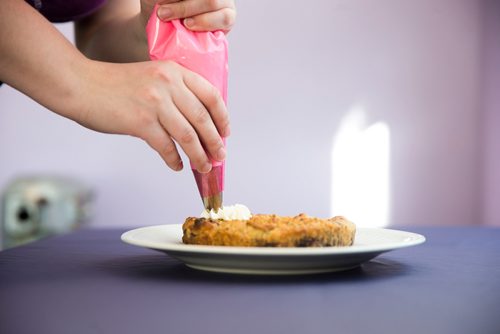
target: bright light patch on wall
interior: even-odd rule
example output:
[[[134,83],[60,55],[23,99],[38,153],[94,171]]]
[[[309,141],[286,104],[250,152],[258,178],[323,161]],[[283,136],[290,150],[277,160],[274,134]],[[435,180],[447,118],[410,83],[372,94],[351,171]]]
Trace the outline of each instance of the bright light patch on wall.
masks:
[[[354,106],[342,121],[338,132],[334,137],[331,156],[331,214],[344,216],[359,226],[370,227],[383,227],[389,225],[390,193],[389,165],[390,153],[390,133],[388,125],[382,121],[372,124],[367,124],[366,113],[360,106]]]

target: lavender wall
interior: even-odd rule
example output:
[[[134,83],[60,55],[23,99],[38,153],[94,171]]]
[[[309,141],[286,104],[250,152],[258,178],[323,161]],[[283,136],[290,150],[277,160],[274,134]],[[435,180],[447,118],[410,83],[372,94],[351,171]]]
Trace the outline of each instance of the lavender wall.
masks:
[[[368,125],[383,121],[390,129],[390,199],[389,222],[396,225],[459,224],[477,223],[481,215],[481,154],[480,93],[481,69],[482,3],[477,1],[433,0],[403,2],[394,0],[368,1],[319,0],[306,5],[302,1],[238,1],[238,24],[230,35],[230,80],[229,103],[233,125],[233,135],[229,140],[226,203],[245,203],[255,212],[272,212],[283,214],[306,213],[327,217],[330,213],[332,144],[342,120],[354,106],[361,106],[366,113]],[[135,138],[99,134],[80,127],[72,122],[54,115],[8,87],[1,87],[0,95],[0,188],[17,175],[48,172],[76,176],[91,185],[98,192],[94,226],[121,226],[181,223],[186,216],[199,214],[201,205],[190,171],[175,173],[168,170],[148,146]],[[69,36],[72,27],[65,25],[60,28]]]
[[[484,173],[483,184],[484,188],[483,197],[483,220],[485,224],[500,226],[500,210],[499,206],[500,200],[500,1],[492,0],[486,0],[484,7],[484,65],[483,69],[484,81],[484,141]]]

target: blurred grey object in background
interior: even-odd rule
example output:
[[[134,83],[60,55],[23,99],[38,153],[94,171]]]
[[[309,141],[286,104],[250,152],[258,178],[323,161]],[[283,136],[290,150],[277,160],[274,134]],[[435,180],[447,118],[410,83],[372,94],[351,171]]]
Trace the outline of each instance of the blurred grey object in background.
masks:
[[[90,217],[93,195],[91,190],[76,180],[59,177],[40,176],[19,178],[10,183],[3,193],[1,225],[3,240],[1,248],[8,248],[39,239],[43,237],[66,232],[78,227]]]

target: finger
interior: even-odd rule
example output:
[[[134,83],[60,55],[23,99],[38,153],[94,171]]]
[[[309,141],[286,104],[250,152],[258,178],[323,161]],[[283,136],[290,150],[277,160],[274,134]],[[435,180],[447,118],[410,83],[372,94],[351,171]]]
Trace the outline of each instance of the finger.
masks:
[[[186,0],[178,2],[160,5],[157,12],[157,16],[163,21],[181,18],[186,18],[198,15],[205,13],[219,10],[223,8],[234,8],[234,3],[230,0],[210,0],[206,1],[192,0]]]
[[[174,3],[179,2],[184,0],[162,0],[157,2],[159,3],[157,4],[161,5]]]
[[[225,160],[226,154],[224,144],[218,131],[208,111],[205,107],[186,86],[175,93],[173,97],[174,102],[199,135],[204,147],[211,157],[216,160],[221,161]]]
[[[224,8],[217,11],[200,14],[195,16],[184,19],[184,25],[189,29],[193,31],[209,31],[222,30],[227,32],[231,29],[235,22],[236,18],[236,11],[231,8]]]
[[[224,102],[219,91],[209,82],[201,76],[194,73],[188,70],[184,69],[183,78],[185,84],[189,89],[203,104],[208,111],[221,137],[228,137],[230,134],[230,125],[228,113]]]
[[[183,169],[183,165],[182,160],[179,154],[174,142],[161,125],[157,123],[157,125],[150,129],[145,137],[146,143],[158,152],[161,157],[169,167],[175,171],[179,171]]]
[[[173,104],[167,109],[171,112],[161,112],[159,115],[159,120],[162,125],[176,142],[180,145],[189,158],[191,162],[198,171],[202,173],[206,173],[210,171],[212,167],[212,165],[201,143],[195,130],[177,108],[177,106]]]

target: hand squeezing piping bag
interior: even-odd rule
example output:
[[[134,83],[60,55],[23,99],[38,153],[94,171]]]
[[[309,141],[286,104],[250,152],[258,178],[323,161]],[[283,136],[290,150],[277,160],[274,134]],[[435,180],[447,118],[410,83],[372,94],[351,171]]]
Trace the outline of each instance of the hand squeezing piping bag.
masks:
[[[146,27],[148,41],[150,60],[172,60],[192,71],[201,75],[220,91],[225,103],[227,104],[227,88],[228,64],[227,41],[222,31],[210,32],[194,32],[184,27],[180,20],[174,20],[167,22],[160,21],[156,14],[158,5],[156,5]],[[217,211],[222,205],[222,198],[224,187],[225,161],[220,162],[212,159],[212,170],[208,173],[200,173],[191,165],[192,169],[205,209]]]

